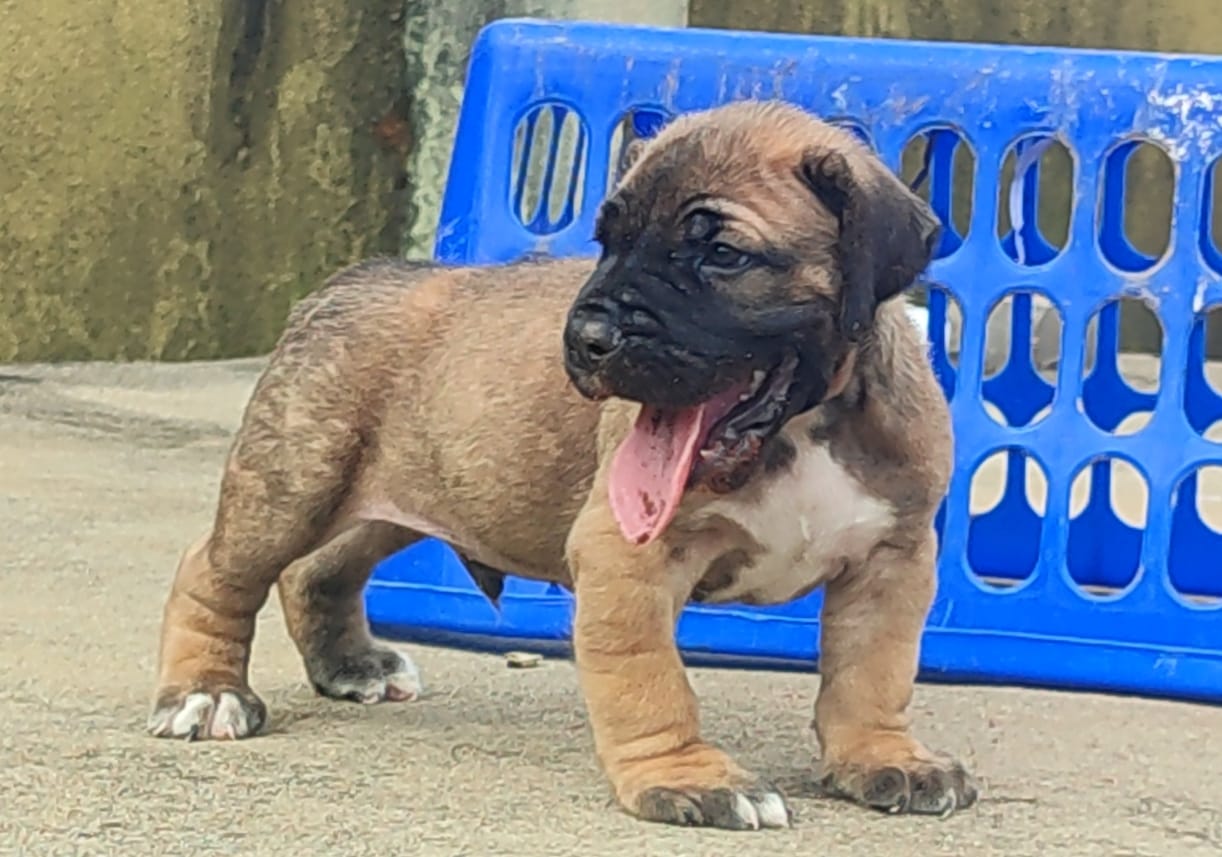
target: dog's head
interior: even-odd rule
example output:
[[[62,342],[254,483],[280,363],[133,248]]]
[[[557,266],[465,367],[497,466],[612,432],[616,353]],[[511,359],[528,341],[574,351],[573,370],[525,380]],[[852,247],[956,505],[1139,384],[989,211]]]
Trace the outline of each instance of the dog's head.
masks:
[[[596,234],[602,258],[572,305],[564,335],[566,368],[575,386],[590,399],[615,396],[643,403],[655,418],[703,407],[698,451],[714,471],[718,456],[733,450],[748,455],[792,417],[822,402],[832,378],[853,346],[870,335],[877,306],[910,285],[930,261],[940,225],[930,209],[849,132],[826,124],[800,109],[777,102],[740,102],[678,118],[642,149],[598,212]]]

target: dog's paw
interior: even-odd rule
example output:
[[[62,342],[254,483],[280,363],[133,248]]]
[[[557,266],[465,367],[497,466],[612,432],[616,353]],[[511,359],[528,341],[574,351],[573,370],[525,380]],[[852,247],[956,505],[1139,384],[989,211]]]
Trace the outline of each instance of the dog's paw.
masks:
[[[958,761],[946,756],[936,756],[931,760],[915,760],[902,764],[868,768],[852,764],[830,765],[819,784],[831,794],[853,800],[870,807],[890,813],[906,813],[945,816],[974,805],[978,796],[978,788],[972,776]]]
[[[370,704],[384,702],[414,701],[422,694],[423,687],[418,669],[407,655],[384,646],[371,646],[365,649],[329,659],[325,662],[308,665],[311,683],[318,693],[329,698]]]
[[[152,736],[183,738],[189,740],[235,740],[248,737],[258,732],[266,722],[267,712],[264,703],[252,692],[246,690],[228,689],[215,692],[199,691],[182,693],[174,692],[160,696],[148,719],[146,728]]]
[[[789,827],[792,822],[792,812],[781,790],[741,768],[721,749],[696,741],[676,751],[610,766],[608,772],[622,806],[640,820],[684,826],[710,827],[731,830],[754,830]]]
[[[758,830],[766,828],[786,828],[792,824],[792,813],[783,795],[775,788],[762,783],[748,788],[687,789],[656,787],[645,791],[637,801],[636,813],[640,819],[683,826],[699,826],[735,830]]]

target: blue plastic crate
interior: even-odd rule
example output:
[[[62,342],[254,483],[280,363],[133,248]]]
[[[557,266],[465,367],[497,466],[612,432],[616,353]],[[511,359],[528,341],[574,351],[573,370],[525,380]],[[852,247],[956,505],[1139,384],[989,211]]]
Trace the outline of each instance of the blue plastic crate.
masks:
[[[1206,310],[1222,301],[1222,214],[1211,203],[1222,151],[1222,59],[1195,57],[504,20],[485,27],[474,45],[436,248],[437,258],[451,263],[497,263],[531,254],[593,255],[592,220],[628,138],[651,135],[674,115],[744,97],[780,97],[855,129],[897,170],[910,142],[924,150],[924,167],[915,179],[948,228],[928,276],[931,359],[951,404],[957,439],[956,469],[940,518],[940,587],[921,650],[924,678],[1030,684],[1222,700],[1222,534],[1206,523],[1195,501],[1222,502],[1199,487],[1198,469],[1222,465],[1222,445],[1205,436],[1222,418],[1222,398],[1204,375]],[[370,620],[378,635],[491,650],[522,646],[567,654],[571,598],[558,587],[509,579],[498,612],[483,598],[447,546],[428,540],[380,564],[367,592]],[[815,668],[820,593],[784,607],[691,606],[680,620],[678,638],[689,662]],[[1155,144],[1174,166],[1168,249],[1158,259],[1140,251],[1126,234],[1127,164],[1141,143]],[[1121,299],[1149,308],[1164,331],[1157,393],[1134,388],[1119,369],[1117,342]],[[1032,367],[1032,293],[1051,301],[1061,321],[1059,365],[1052,380]],[[1126,521],[1110,499],[1118,468],[1127,464],[1147,487],[1149,507],[1142,527]],[[1012,349],[1000,372],[985,372],[986,319],[1008,295]],[[972,509],[969,495],[977,468],[1000,452],[1007,467],[1002,496],[990,509]],[[1036,201],[1039,193],[1060,193],[1073,207],[1064,242],[1040,227]],[[1060,185],[1039,179],[1053,141],[1072,154],[1072,171]],[[957,360],[942,334],[951,305],[963,314],[962,340]],[[1156,217],[1154,198],[1133,201],[1127,218]],[[1028,499],[1034,469],[1046,479],[1046,503]],[[1071,485],[1088,473],[1084,508],[1071,504]],[[1116,431],[1125,419],[1144,412],[1150,419],[1136,433]],[[971,219],[956,214],[956,202],[971,201]],[[1095,331],[1094,359],[1088,360],[1088,328]],[[1002,182],[1006,163],[1018,178]]]

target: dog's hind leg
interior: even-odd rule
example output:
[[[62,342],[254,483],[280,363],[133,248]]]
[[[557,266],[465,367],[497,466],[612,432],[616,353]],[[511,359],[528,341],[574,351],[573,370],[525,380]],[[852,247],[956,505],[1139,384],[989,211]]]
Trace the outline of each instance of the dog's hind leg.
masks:
[[[243,738],[260,730],[266,719],[265,704],[249,689],[248,668],[257,615],[282,570],[315,548],[331,527],[360,464],[362,445],[345,392],[322,372],[302,370],[301,364],[282,354],[258,383],[225,467],[214,525],[209,535],[192,545],[181,558],[163,614],[157,690],[147,728],[153,735],[198,738]]]
[[[413,700],[421,691],[420,675],[408,656],[372,640],[364,606],[363,591],[374,567],[382,560],[423,537],[398,525],[382,522],[364,522],[353,527],[289,566],[278,580],[278,589],[288,630],[302,656],[311,683],[318,693],[331,698],[369,703]]]

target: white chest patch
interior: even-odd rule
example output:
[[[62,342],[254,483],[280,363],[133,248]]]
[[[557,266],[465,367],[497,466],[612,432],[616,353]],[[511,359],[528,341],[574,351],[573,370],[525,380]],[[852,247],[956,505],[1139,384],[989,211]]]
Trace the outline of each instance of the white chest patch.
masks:
[[[753,557],[753,564],[737,572],[733,583],[709,596],[708,602],[748,601],[759,604],[783,603],[808,590],[841,569],[846,562],[861,561],[896,522],[893,506],[867,492],[861,483],[832,458],[826,446],[812,443],[801,426],[784,433],[798,452],[786,473],[757,480],[740,493],[715,501],[702,509],[700,515],[718,516],[735,522],[762,551]]]

